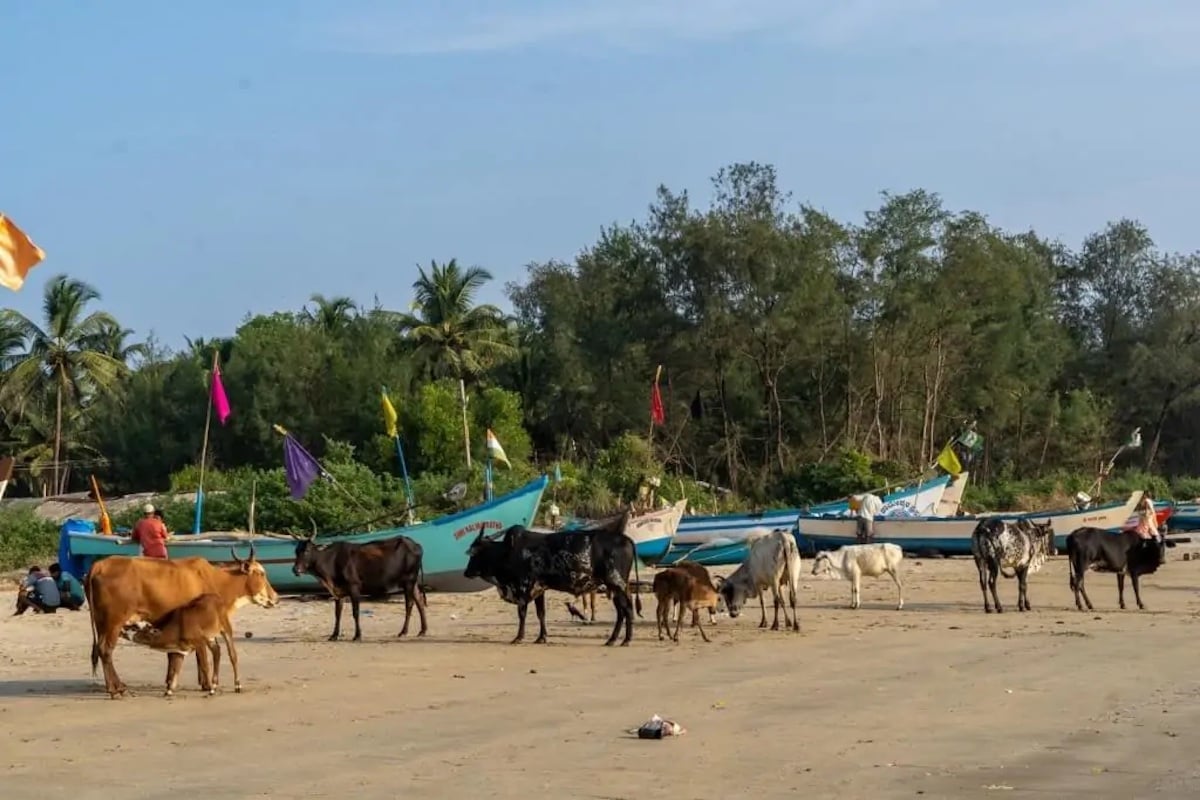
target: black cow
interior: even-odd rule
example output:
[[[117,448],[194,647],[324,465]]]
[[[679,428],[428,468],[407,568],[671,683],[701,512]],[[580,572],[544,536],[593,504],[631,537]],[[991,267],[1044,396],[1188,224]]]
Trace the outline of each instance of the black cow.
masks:
[[[296,545],[293,573],[298,576],[308,574],[316,578],[335,599],[335,625],[329,641],[339,639],[344,598],[349,597],[355,626],[354,642],[362,639],[359,618],[360,602],[362,598],[378,599],[397,592],[403,592],[405,599],[405,621],[398,635],[404,637],[408,631],[413,605],[417,606],[420,618],[420,637],[427,633],[426,603],[420,580],[423,575],[423,547],[405,535],[365,544],[358,544],[341,541],[323,546],[316,545],[314,534],[301,540]]]
[[[1068,535],[1066,545],[1070,568],[1070,586],[1073,591],[1077,608],[1082,611],[1081,596],[1089,611],[1094,609],[1084,587],[1087,570],[1116,574],[1120,608],[1125,610],[1124,591],[1124,578],[1129,574],[1139,610],[1146,608],[1140,597],[1139,580],[1141,576],[1154,573],[1164,564],[1166,547],[1175,545],[1160,538],[1143,539],[1133,531],[1110,532],[1092,527],[1082,527]]]
[[[519,625],[513,645],[524,640],[527,605],[533,601],[539,621],[539,635],[535,643],[546,643],[545,606],[544,594],[548,589],[576,596],[603,588],[607,589],[616,611],[616,622],[606,645],[614,645],[623,623],[626,629],[622,646],[628,645],[632,636],[633,610],[629,582],[631,568],[636,571],[635,544],[623,533],[583,530],[542,533],[530,531],[522,526],[512,526],[500,538],[488,539],[481,533],[467,550],[469,560],[464,576],[471,579],[482,579],[494,585],[504,601],[517,605]]]
[[[972,552],[977,569],[986,612],[992,612],[988,596],[989,589],[998,614],[1003,612],[996,586],[998,573],[1007,578],[1018,577],[1018,611],[1031,611],[1027,593],[1028,575],[1039,570],[1048,556],[1056,554],[1053,528],[1051,522],[1037,523],[1024,518],[1010,521],[990,517],[981,521],[972,533]]]

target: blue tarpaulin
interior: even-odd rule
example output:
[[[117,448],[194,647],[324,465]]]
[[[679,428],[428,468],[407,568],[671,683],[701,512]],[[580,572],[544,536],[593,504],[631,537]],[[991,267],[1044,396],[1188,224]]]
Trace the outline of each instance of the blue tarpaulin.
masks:
[[[60,539],[58,551],[58,561],[62,568],[76,577],[82,580],[89,566],[83,557],[72,556],[70,549],[69,532],[93,534],[97,532],[96,524],[89,520],[71,518],[64,521],[60,529]]]

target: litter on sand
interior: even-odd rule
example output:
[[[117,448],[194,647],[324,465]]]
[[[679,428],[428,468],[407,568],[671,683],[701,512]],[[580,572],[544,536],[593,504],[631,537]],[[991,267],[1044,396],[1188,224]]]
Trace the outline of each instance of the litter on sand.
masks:
[[[634,733],[641,739],[661,739],[666,737],[683,735],[686,731],[679,723],[661,718],[656,713],[650,720],[644,723],[638,728],[629,732]]]

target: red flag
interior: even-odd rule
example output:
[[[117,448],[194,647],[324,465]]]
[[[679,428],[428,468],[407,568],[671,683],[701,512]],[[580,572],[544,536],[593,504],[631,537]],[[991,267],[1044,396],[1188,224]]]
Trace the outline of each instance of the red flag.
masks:
[[[665,412],[658,383],[662,368],[660,365],[656,372],[655,380],[652,388],[650,410],[652,424],[661,425],[665,424]]]

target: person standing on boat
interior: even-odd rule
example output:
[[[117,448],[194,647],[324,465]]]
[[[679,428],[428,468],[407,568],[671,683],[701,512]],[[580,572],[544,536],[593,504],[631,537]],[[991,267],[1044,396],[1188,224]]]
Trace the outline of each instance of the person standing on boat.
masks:
[[[147,503],[143,508],[143,516],[134,526],[131,536],[132,541],[140,544],[142,557],[152,558],[167,559],[168,555],[165,543],[168,534],[164,521],[155,514],[156,509],[153,504]]]
[[[856,536],[859,541],[866,542],[874,539],[874,522],[875,518],[883,508],[883,500],[875,494],[869,492],[849,497],[850,508],[854,513],[856,520]]]

